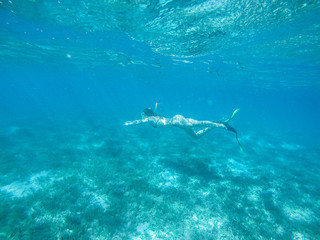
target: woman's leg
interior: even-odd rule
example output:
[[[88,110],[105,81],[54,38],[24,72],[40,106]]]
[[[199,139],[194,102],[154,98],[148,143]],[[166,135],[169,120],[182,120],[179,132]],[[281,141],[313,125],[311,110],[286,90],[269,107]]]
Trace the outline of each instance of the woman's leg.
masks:
[[[190,118],[193,127],[197,127],[202,126],[208,128],[226,128],[224,124],[222,123],[207,121],[199,121],[191,119]]]
[[[184,128],[201,127],[215,127],[226,128],[224,124],[220,123],[213,122],[209,121],[200,121],[193,119],[190,118],[186,118],[181,115],[176,115],[171,119],[170,120],[170,124],[176,127]]]
[[[203,129],[202,129],[196,132],[193,128],[183,128],[186,132],[194,138],[198,139],[199,138],[203,136],[215,128],[213,127],[208,127]]]
[[[195,133],[197,136],[197,138],[199,138],[203,136],[215,128],[216,127],[207,127],[205,128],[200,130]]]

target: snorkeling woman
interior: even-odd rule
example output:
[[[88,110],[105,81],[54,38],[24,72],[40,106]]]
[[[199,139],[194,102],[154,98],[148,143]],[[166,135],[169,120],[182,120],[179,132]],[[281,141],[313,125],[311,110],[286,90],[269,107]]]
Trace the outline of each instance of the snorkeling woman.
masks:
[[[134,125],[147,123],[151,124],[154,128],[161,127],[177,127],[182,129],[190,135],[195,138],[199,138],[203,136],[212,130],[216,128],[221,128],[230,131],[234,132],[236,136],[236,139],[241,149],[243,149],[238,139],[236,130],[227,123],[232,120],[239,110],[238,108],[233,112],[230,118],[224,121],[217,122],[209,121],[200,121],[189,118],[185,118],[184,116],[180,115],[176,115],[171,118],[166,118],[156,113],[157,102],[153,111],[151,107],[147,108],[141,113],[142,119],[132,121],[128,121],[123,124],[127,126],[130,125]],[[194,128],[197,127],[203,128],[197,131]]]

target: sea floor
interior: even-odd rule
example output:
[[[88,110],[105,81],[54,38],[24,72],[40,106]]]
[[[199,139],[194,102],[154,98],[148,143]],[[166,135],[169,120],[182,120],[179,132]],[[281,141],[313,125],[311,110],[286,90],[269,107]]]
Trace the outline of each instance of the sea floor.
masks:
[[[187,239],[301,239],[320,239],[320,149],[312,148],[283,140],[278,136],[258,136],[254,131],[240,137],[245,150],[241,152],[232,134],[224,131],[213,132],[198,140],[194,140],[179,129],[155,129],[149,126],[135,126],[134,127],[94,125],[82,121],[65,127],[52,127],[42,126],[32,127],[12,126],[1,129],[0,137],[0,239]]]

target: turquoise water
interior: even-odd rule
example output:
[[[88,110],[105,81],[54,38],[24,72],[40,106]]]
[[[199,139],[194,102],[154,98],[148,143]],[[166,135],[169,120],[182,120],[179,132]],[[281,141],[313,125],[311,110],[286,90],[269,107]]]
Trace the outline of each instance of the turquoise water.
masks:
[[[141,0],[129,1],[101,0],[95,1],[1,0],[0,6],[0,239],[242,239],[246,240],[265,239],[320,239],[320,128],[318,124],[320,116],[320,1],[208,1],[153,1]],[[217,121],[227,119],[236,108],[241,110],[230,123],[236,129],[244,151],[240,150],[233,133],[217,129],[199,139],[193,139],[179,128],[154,128],[149,125],[123,126],[124,122],[141,118],[140,113],[147,107],[152,107],[158,102],[158,113],[170,118],[176,114],[195,119]]]

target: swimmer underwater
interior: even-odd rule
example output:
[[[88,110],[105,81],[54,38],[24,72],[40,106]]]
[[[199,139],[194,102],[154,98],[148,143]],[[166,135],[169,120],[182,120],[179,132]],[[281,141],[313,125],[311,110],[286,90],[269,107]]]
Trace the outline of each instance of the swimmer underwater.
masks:
[[[230,118],[224,121],[215,122],[209,121],[200,121],[189,118],[186,118],[181,115],[176,115],[171,118],[166,118],[156,113],[157,103],[155,105],[155,110],[152,110],[149,106],[149,108],[144,109],[143,113],[141,113],[142,119],[132,121],[128,121],[124,123],[125,126],[132,125],[142,124],[147,123],[151,124],[154,128],[161,127],[177,127],[182,129],[190,135],[195,138],[199,138],[203,136],[212,130],[216,128],[221,128],[235,133],[236,139],[239,145],[241,150],[243,149],[239,141],[237,136],[237,132],[234,128],[230,126],[228,122],[233,119],[239,110],[238,108],[233,112]],[[195,131],[194,127],[203,127],[200,131]]]

